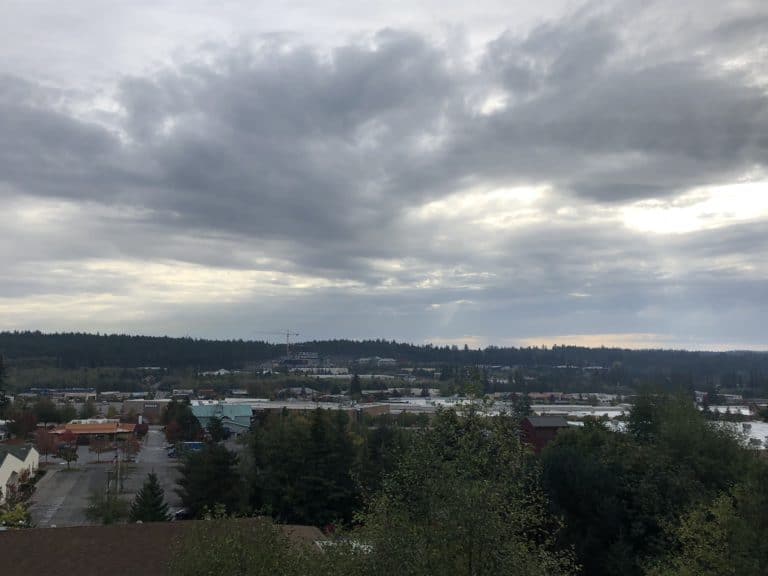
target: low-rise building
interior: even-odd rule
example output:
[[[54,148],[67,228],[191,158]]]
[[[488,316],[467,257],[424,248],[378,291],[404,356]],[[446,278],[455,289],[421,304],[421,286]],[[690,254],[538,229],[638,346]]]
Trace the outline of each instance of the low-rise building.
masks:
[[[560,430],[570,427],[567,421],[563,416],[529,416],[522,420],[522,433],[523,441],[531,445],[537,454],[541,452],[547,445],[555,439]]]
[[[4,503],[9,495],[15,492],[25,476],[31,476],[36,472],[39,466],[39,453],[33,446],[25,445],[0,445],[0,504]]]
[[[135,436],[136,430],[136,424],[130,423],[122,423],[117,420],[105,419],[92,419],[88,420],[74,420],[51,431],[58,436],[68,433],[74,434],[78,444],[90,444],[91,441],[98,438],[102,438],[110,440],[126,440]]]
[[[235,434],[239,434],[249,430],[251,424],[252,412],[251,407],[246,404],[230,404],[219,402],[202,401],[198,400],[191,403],[191,409],[193,414],[199,422],[201,427],[205,429],[213,418],[219,418],[222,422],[223,426]]]
[[[163,412],[172,399],[164,399],[157,398],[155,399],[132,399],[123,401],[122,412],[127,415],[132,413],[137,416],[141,416],[144,422],[151,424],[157,424],[161,422]]]

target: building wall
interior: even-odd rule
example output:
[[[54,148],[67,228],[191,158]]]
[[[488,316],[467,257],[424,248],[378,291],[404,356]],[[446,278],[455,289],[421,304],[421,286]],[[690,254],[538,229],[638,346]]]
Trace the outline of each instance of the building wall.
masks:
[[[11,454],[5,455],[2,464],[0,464],[0,490],[3,492],[0,495],[0,504],[4,503],[7,495],[7,485],[13,474],[16,473],[20,477],[23,471],[28,470],[32,475],[38,469],[39,463],[39,454],[36,449],[32,448],[27,455],[26,459],[23,461]]]
[[[26,458],[24,463],[24,467],[28,469],[32,473],[36,472],[39,467],[39,452],[33,447],[29,452]]]
[[[5,503],[7,488],[7,484],[11,476],[14,472],[18,472],[19,468],[23,463],[12,455],[8,454],[9,455],[0,456],[4,459],[0,465],[0,504]]]
[[[555,439],[558,433],[561,428],[551,427],[533,427],[527,419],[522,421],[523,440],[533,447],[535,453],[539,453],[551,442]]]

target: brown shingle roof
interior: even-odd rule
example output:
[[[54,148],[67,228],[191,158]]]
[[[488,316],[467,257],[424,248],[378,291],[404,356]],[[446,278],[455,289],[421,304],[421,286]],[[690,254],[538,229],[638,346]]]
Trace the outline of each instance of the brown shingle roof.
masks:
[[[0,575],[5,576],[59,576],[106,574],[113,576],[159,576],[167,574],[167,568],[171,553],[178,538],[199,521],[176,522],[59,528],[46,528],[0,532]],[[319,529],[309,526],[281,526],[288,538],[296,544],[309,544],[325,538]],[[243,523],[249,520],[236,520]]]

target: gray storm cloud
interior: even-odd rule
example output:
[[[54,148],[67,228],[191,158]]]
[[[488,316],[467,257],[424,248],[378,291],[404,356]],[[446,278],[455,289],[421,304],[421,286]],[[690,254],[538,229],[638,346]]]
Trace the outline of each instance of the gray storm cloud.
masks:
[[[456,46],[416,31],[386,29],[326,48],[268,35],[244,44],[207,46],[197,58],[116,79],[105,104],[74,90],[15,73],[0,76],[0,197],[7,215],[0,248],[0,328],[82,329],[247,337],[259,326],[297,326],[309,337],[386,337],[508,343],[598,334],[622,343],[698,347],[765,346],[759,319],[765,307],[768,202],[762,200],[768,150],[768,74],[754,50],[765,52],[765,29],[753,23],[766,15],[755,6],[752,20],[739,13],[670,37],[670,45],[637,42],[642,12],[634,29],[622,10],[583,10],[534,26],[524,33],[506,31],[485,41],[474,55],[457,56]]]

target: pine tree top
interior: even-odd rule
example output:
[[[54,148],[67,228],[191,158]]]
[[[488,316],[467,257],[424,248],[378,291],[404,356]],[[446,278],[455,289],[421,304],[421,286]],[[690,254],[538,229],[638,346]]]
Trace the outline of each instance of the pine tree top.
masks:
[[[149,473],[142,487],[136,496],[131,506],[130,513],[130,521],[135,522],[139,521],[144,522],[160,522],[169,520],[168,506],[164,498],[164,492],[159,482],[155,473]]]

